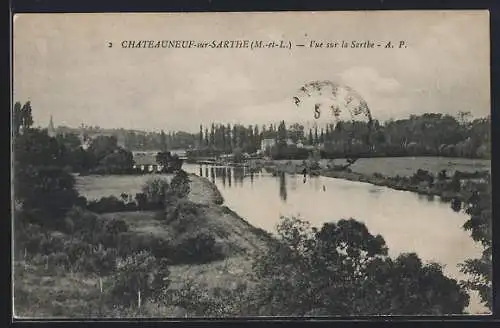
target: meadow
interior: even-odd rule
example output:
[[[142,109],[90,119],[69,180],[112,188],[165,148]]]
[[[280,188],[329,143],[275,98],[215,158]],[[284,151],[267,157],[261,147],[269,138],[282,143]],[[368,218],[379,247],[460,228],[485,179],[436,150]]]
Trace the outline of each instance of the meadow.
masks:
[[[382,157],[380,158],[362,158],[357,160],[355,164],[351,166],[353,172],[362,174],[371,175],[374,173],[379,173],[385,176],[411,176],[419,169],[425,170],[433,174],[436,174],[445,169],[451,176],[456,171],[471,172],[487,170],[491,171],[491,160],[478,159],[458,158],[434,157]],[[344,164],[346,160],[338,159],[333,161],[337,165]],[[329,160],[323,159],[319,161],[321,166],[326,166]],[[291,162],[301,163],[300,159]],[[289,161],[284,160],[279,162],[285,163]]]

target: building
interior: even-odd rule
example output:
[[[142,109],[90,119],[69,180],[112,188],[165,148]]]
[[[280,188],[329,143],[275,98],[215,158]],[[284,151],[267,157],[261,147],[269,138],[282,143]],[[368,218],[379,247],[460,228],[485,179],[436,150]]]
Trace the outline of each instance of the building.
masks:
[[[49,124],[47,130],[49,136],[51,137],[55,137],[57,134],[53,122],[53,118],[51,114]]]
[[[263,139],[261,142],[260,152],[261,151],[263,152],[271,148],[276,144],[276,140],[274,139]]]
[[[169,152],[173,155],[177,155],[179,158],[179,159],[183,160],[187,159],[187,151],[183,149],[178,149],[176,150],[172,150]]]
[[[134,163],[133,168],[135,169],[139,169],[143,172],[159,172],[164,168],[157,162],[156,158],[157,152],[149,152],[143,151],[145,152],[133,152],[133,159]]]

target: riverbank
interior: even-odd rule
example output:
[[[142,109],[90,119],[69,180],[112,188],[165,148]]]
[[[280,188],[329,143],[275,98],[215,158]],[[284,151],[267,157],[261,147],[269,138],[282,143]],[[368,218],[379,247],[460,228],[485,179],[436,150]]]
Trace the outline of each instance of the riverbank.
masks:
[[[447,202],[454,200],[464,202],[471,196],[471,192],[464,187],[464,180],[471,180],[469,179],[459,179],[453,182],[454,176],[447,176],[438,181],[436,174],[425,171],[426,177],[420,180],[420,178],[415,179],[410,176],[388,176],[375,172],[370,174],[355,172],[350,168],[343,170],[328,168],[325,163],[317,164],[313,166],[307,166],[302,163],[289,161],[285,162],[279,161],[267,161],[259,165],[270,174],[277,175],[280,173],[295,174],[302,174],[305,167],[309,176],[322,176],[339,179],[364,183],[385,187],[401,191],[407,191],[430,197],[438,197]],[[476,176],[480,179],[487,176],[486,171],[477,172]],[[411,175],[416,175],[419,170],[415,170]],[[426,178],[432,179],[432,183],[424,179]],[[458,183],[458,186],[453,186],[454,183]],[[454,173],[458,172],[463,173],[457,170]]]
[[[148,247],[164,243],[177,248],[187,240],[197,241],[202,236],[208,236],[216,241],[212,249],[217,250],[217,257],[209,261],[172,264],[168,265],[169,293],[173,294],[193,291],[208,295],[214,295],[218,289],[232,290],[241,286],[251,285],[252,264],[255,255],[266,253],[273,239],[269,233],[254,227],[223,204],[223,198],[217,187],[206,178],[189,175],[191,191],[187,199],[181,201],[172,209],[177,213],[177,217],[169,219],[157,211],[136,211],[100,214],[96,217],[104,222],[124,222],[128,228],[126,236],[132,252],[142,243]],[[102,303],[101,298],[114,284],[114,275],[95,272],[85,273],[66,268],[50,260],[44,260],[40,254],[15,261],[15,301],[16,315],[20,317],[128,317],[134,317],[138,315],[137,309],[132,308],[116,309],[114,303]],[[176,317],[193,314],[188,312],[180,306],[145,299],[139,312],[146,316]],[[66,233],[54,232],[61,240],[73,241],[76,236]]]

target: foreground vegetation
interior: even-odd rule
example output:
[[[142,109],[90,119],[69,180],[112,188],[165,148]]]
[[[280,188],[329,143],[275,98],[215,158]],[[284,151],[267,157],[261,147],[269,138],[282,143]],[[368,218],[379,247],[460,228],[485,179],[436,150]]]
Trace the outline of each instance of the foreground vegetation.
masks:
[[[463,271],[473,275],[471,280],[462,284],[445,276],[439,264],[422,262],[416,254],[402,254],[394,259],[390,258],[383,236],[372,236],[363,224],[353,219],[345,219],[316,228],[294,218],[282,218],[276,238],[250,225],[222,204],[222,198],[207,187],[209,198],[198,189],[210,185],[206,180],[198,180],[197,191],[192,188],[194,179],[181,170],[169,181],[155,179],[148,181],[141,192],[133,199],[125,194],[121,200],[90,202],[78,195],[74,187],[75,182],[64,161],[64,149],[59,140],[31,127],[31,121],[27,115],[21,122],[14,137],[15,156],[14,221],[14,296],[15,314],[22,317],[119,317],[158,316],[324,315],[375,314],[441,314],[462,313],[468,304],[467,288],[479,290],[484,301],[491,307],[491,219],[491,197],[489,182],[478,185],[470,197],[465,200],[463,208],[471,217],[464,227],[470,231],[473,238],[483,243],[485,250],[482,258],[464,263]],[[115,206],[126,206],[118,213]]]

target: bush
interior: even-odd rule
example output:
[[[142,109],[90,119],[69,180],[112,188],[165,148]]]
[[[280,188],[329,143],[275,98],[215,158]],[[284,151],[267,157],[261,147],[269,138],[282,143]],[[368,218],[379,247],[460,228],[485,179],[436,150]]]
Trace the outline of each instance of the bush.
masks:
[[[81,232],[79,233],[86,231],[91,232],[96,230],[100,230],[98,226],[100,225],[99,219],[97,215],[91,212],[80,207],[74,207],[66,214],[66,219],[67,225],[65,230],[70,233]]]
[[[418,184],[421,182],[426,182],[430,184],[428,185],[432,185],[434,181],[434,176],[427,171],[426,170],[418,169],[416,173],[410,178],[410,180],[412,184]]]
[[[142,188],[142,192],[145,196],[147,204],[151,204],[158,208],[163,208],[164,204],[165,204],[167,195],[170,189],[170,184],[165,179],[159,178],[150,178],[145,184]]]
[[[65,248],[65,252],[68,257],[69,263],[73,264],[80,260],[80,259],[85,257],[92,252],[92,245],[80,239],[75,238],[66,241],[64,246]]]
[[[233,289],[227,288],[215,288],[212,292],[204,290],[203,286],[197,285],[191,281],[187,281],[180,289],[172,290],[168,291],[166,303],[185,309],[189,316],[221,317],[226,316],[235,316],[247,314],[246,308],[248,305],[245,301],[245,295],[247,291],[246,285],[242,284]]]
[[[74,265],[77,271],[91,273],[95,273],[101,276],[110,274],[111,272],[115,271],[116,267],[116,260],[118,253],[116,249],[112,248],[96,247],[98,248],[92,248],[89,253],[82,257],[78,258]]]
[[[34,254],[40,251],[40,246],[42,242],[46,237],[46,234],[44,233],[39,225],[27,223],[28,224],[21,225],[21,224],[15,227],[15,236],[14,246],[17,254],[18,252],[24,253],[24,249],[29,254]]]
[[[190,192],[190,180],[186,172],[181,170],[176,173],[172,180],[170,184],[170,188],[169,190],[174,194],[176,198],[186,198]]]
[[[94,244],[101,244],[105,246],[105,247],[116,248],[121,244],[121,238],[120,240],[122,234],[128,231],[128,225],[124,220],[120,219],[113,218],[107,221],[104,226],[102,231],[98,232],[97,236],[96,236],[98,240],[94,239]]]
[[[175,245],[173,250],[172,259],[175,263],[185,263],[189,264],[196,263],[207,263],[215,260],[219,260],[225,258],[221,250],[216,243],[214,237],[200,232],[198,235],[182,238],[180,242]]]
[[[102,213],[119,212],[123,211],[134,210],[135,206],[130,207],[130,204],[126,203],[122,200],[114,196],[109,196],[100,198],[102,199],[89,201],[87,204],[87,208],[91,211],[98,213]]]
[[[42,254],[48,255],[52,253],[64,252],[65,250],[65,241],[64,236],[57,234],[46,233],[38,246],[38,252]]]
[[[148,252],[144,251],[131,255],[117,263],[117,271],[111,280],[112,284],[108,294],[112,301],[124,305],[129,305],[137,304],[139,291],[143,301],[152,298],[156,298],[164,293],[169,284],[168,276],[169,272],[165,260],[158,260]]]
[[[148,235],[138,234],[134,232],[129,233],[124,233],[120,234],[118,250],[120,256],[126,256],[130,254],[137,253],[143,251],[148,251],[154,256],[158,259],[163,258],[171,259],[173,250],[168,241],[161,238],[156,237],[152,235]]]
[[[191,229],[195,229],[199,221],[204,219],[201,214],[198,205],[189,201],[179,201],[174,205],[170,206],[166,208],[165,213],[165,220],[176,232],[181,233]]]

